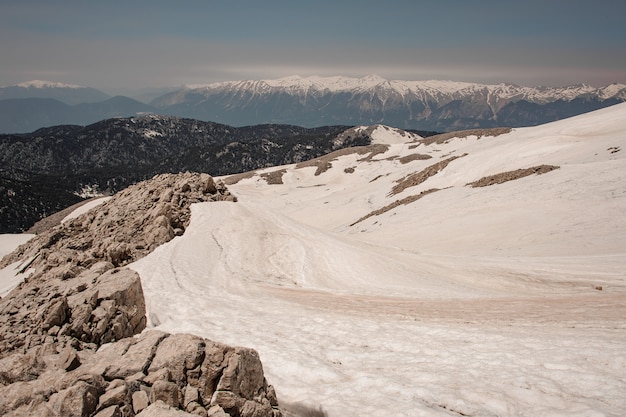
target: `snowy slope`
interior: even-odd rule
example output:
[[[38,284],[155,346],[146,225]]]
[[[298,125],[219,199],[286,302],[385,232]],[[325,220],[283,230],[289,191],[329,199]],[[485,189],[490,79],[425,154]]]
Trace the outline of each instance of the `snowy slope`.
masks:
[[[626,103],[567,120],[493,136],[454,138],[428,145],[386,127],[374,127],[377,146],[340,152],[315,162],[260,170],[253,176],[226,179],[240,201],[193,205],[192,220],[187,232],[131,266],[142,275],[151,325],[172,332],[187,332],[259,349],[269,382],[276,386],[280,401],[322,406],[329,416],[440,416],[463,415],[498,416],[620,416],[626,408],[626,215]],[[487,176],[541,165],[559,166],[555,170],[477,189],[466,185]],[[459,157],[422,183],[391,193],[401,180],[454,156]],[[356,222],[363,217],[398,200],[435,189],[419,199]],[[270,183],[261,175],[276,171],[283,184]]]

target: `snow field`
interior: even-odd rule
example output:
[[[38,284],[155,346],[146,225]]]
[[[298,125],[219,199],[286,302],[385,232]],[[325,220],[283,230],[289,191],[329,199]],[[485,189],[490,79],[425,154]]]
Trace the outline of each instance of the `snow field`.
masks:
[[[330,416],[440,416],[463,415],[498,416],[620,416],[626,408],[626,275],[626,153],[626,104],[540,127],[519,129],[497,137],[452,139],[446,143],[416,146],[387,128],[376,128],[374,142],[388,144],[390,150],[365,162],[364,155],[348,154],[331,161],[332,168],[315,177],[316,168],[288,166],[258,170],[258,174],[284,168],[283,184],[269,185],[258,175],[229,186],[239,202],[193,205],[191,225],[184,234],[131,266],[141,274],[153,325],[167,331],[190,332],[228,343],[252,347],[259,350],[269,382],[275,385],[281,401],[321,405]],[[559,165],[559,170],[482,188],[472,188],[464,185],[485,176],[545,164]],[[435,176],[392,197],[388,194],[398,181],[448,157],[464,153]],[[433,188],[441,190],[351,226],[360,217],[397,200]],[[401,163],[398,158],[414,152],[432,155],[431,159]]]

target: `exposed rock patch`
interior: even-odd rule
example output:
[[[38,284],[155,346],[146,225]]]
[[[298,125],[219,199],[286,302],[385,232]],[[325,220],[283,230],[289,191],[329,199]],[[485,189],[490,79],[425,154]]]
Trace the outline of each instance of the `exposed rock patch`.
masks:
[[[261,174],[260,176],[266,180],[266,182],[270,185],[274,185],[283,184],[282,178],[285,173],[286,173],[286,169],[282,169],[274,171],[273,171],[266,173]]]
[[[352,154],[363,155],[368,155],[358,161],[370,161],[377,155],[384,153],[389,149],[389,145],[381,144],[373,144],[375,145],[362,146],[358,146],[342,149],[328,154],[324,156],[303,162],[297,164],[295,168],[298,169],[308,167],[317,167],[316,171],[314,175],[317,176],[325,172],[332,167],[332,161],[335,161],[338,157]]]
[[[398,158],[398,161],[403,164],[405,164],[415,160],[425,160],[430,159],[433,157],[431,155],[415,153]]]
[[[223,180],[226,185],[232,185],[236,184],[240,181],[245,179],[252,178],[256,175],[256,171],[249,171],[247,172],[231,175],[227,177]]]
[[[93,344],[97,346],[135,334],[145,328],[145,309],[139,276],[135,272],[118,268],[146,255],[158,246],[184,231],[189,222],[190,214],[189,206],[196,202],[234,199],[225,187],[206,174],[162,174],[148,181],[131,186],[97,208],[37,236],[3,259],[0,268],[18,261],[32,259],[26,268],[34,272],[5,298],[0,301],[0,358],[12,352],[24,352],[32,347],[41,345],[48,338],[59,348],[69,345],[80,348]]]
[[[429,166],[423,170],[405,177],[395,182],[398,182],[392,189],[388,196],[392,196],[403,192],[405,189],[419,185],[438,173],[446,167],[451,162],[458,158],[466,156],[468,154],[464,154],[460,156],[453,156]]]
[[[479,139],[483,137],[494,137],[511,132],[513,128],[502,127],[497,128],[473,129],[452,132],[435,135],[420,140],[418,141],[426,145],[435,144],[442,144],[454,138],[466,138],[470,136],[477,136]]]
[[[58,367],[61,354],[56,353],[41,355],[34,351],[26,355],[17,354],[0,361],[0,375],[4,376],[0,390],[0,414],[8,416],[115,416],[205,416],[224,415],[248,417],[263,416],[279,416],[278,404],[274,390],[264,378],[262,365],[256,351],[245,348],[227,346],[199,337],[182,334],[173,335],[151,330],[138,337],[128,338],[96,351],[81,351],[82,364],[69,372]],[[19,378],[16,371],[34,364],[38,367],[39,377],[35,379]]]
[[[391,210],[401,205],[406,205],[416,201],[427,195],[440,190],[436,188],[423,191],[419,194],[410,196],[399,200],[397,200],[390,204],[379,209],[373,211],[353,222],[350,226],[353,226],[373,216],[379,215]]]
[[[473,187],[473,188],[489,186],[506,182],[518,179],[535,174],[540,175],[554,170],[559,168],[558,166],[548,165],[540,165],[534,167],[505,172],[498,174],[484,177],[476,181],[466,184]]]

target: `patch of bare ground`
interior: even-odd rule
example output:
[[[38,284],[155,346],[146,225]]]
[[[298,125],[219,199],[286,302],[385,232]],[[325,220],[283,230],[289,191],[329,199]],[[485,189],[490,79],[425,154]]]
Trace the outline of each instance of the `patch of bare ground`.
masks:
[[[254,177],[256,175],[256,171],[248,171],[250,172],[246,172],[232,175],[224,178],[223,181],[225,185],[232,185],[236,184],[240,181],[246,179]]]
[[[507,127],[500,127],[502,128],[478,129],[473,129],[451,132],[441,134],[428,137],[420,140],[420,142],[426,145],[437,144],[442,144],[453,138],[465,138],[469,136],[476,136],[480,139],[482,137],[494,137],[511,132],[512,129]]]
[[[435,175],[444,169],[448,164],[454,160],[467,155],[467,153],[460,156],[454,156],[433,164],[421,171],[408,176],[396,181],[398,183],[392,189],[388,196],[392,196],[400,193],[406,189],[420,184],[424,182],[429,178]]]
[[[325,172],[332,167],[332,161],[335,161],[338,157],[352,154],[367,155],[366,157],[359,160],[359,162],[368,161],[372,160],[373,157],[377,155],[385,152],[389,149],[389,145],[379,144],[373,144],[375,145],[361,146],[341,149],[330,153],[326,155],[296,164],[295,168],[298,169],[308,167],[317,167],[316,171],[314,175],[317,176]]]
[[[397,159],[400,163],[405,164],[415,160],[425,160],[430,159],[433,157],[431,155],[415,153],[413,154],[407,155],[403,157],[397,158]]]
[[[365,220],[370,217],[382,214],[395,208],[401,205],[406,205],[416,201],[427,195],[440,190],[436,188],[423,191],[420,194],[407,197],[396,201],[386,206],[379,209],[373,211],[362,217],[349,226],[353,226]]]
[[[535,174],[540,175],[554,170],[559,168],[558,166],[548,165],[541,165],[533,167],[506,172],[484,177],[476,181],[466,184],[473,187],[473,188],[489,186],[506,182],[518,179]]]
[[[260,176],[266,180],[267,184],[272,185],[276,185],[283,184],[282,178],[284,173],[286,173],[286,169],[282,169],[274,171],[273,171],[266,173],[261,174]]]

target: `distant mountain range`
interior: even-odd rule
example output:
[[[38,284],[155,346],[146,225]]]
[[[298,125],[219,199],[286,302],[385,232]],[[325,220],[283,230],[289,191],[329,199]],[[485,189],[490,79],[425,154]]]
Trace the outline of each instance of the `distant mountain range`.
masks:
[[[99,102],[110,98],[110,96],[103,92],[96,89],[77,85],[37,80],[21,83],[14,86],[0,87],[0,100],[13,99],[44,98],[51,98],[70,105]]]
[[[559,88],[545,87],[526,87],[509,84],[492,85],[449,81],[413,81],[389,80],[376,76],[359,78],[339,77],[305,77],[294,76],[273,80],[252,80],[215,83],[203,86],[189,86],[163,95],[146,104],[126,97],[110,97],[97,90],[73,85],[36,81],[0,89],[0,133],[25,133],[44,127],[65,124],[85,125],[111,117],[128,117],[147,113],[176,116],[237,126],[264,124],[287,124],[308,127],[331,125],[368,125],[380,123],[405,129],[440,131],[505,126],[516,127],[537,125],[583,113],[626,101],[626,84],[613,84],[600,88],[583,84]]]
[[[626,100],[626,85],[614,84],[601,88],[595,88],[584,84],[562,88],[540,87],[524,87],[507,84],[490,85],[445,81],[393,81],[375,76],[360,78],[334,77],[302,77],[295,76],[275,80],[241,81],[217,83],[185,89],[167,94],[150,103],[164,113],[236,125],[263,123],[287,123],[304,126],[315,126],[335,124],[368,125],[379,123],[406,129],[420,129],[440,131],[504,126],[515,127],[541,124],[615,104]]]

